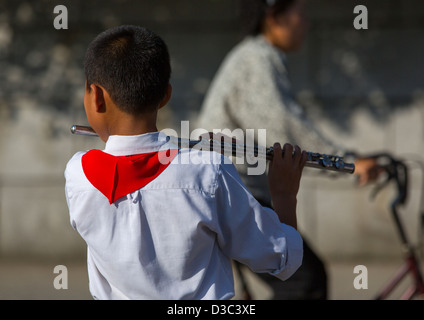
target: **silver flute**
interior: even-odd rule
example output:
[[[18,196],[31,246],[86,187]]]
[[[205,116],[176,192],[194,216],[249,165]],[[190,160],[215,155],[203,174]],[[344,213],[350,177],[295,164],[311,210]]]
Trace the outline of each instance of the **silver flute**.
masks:
[[[235,142],[229,143],[223,140],[219,141],[215,139],[209,139],[191,140],[168,136],[168,141],[177,145],[181,148],[189,148],[218,151],[223,154],[227,155],[229,154],[236,157],[244,156],[257,157],[264,157],[268,160],[272,160],[274,153],[273,147],[250,146],[243,144],[239,144]],[[355,170],[355,164],[344,162],[343,157],[323,154],[311,152],[307,152],[307,160],[305,166],[320,169],[353,174]],[[73,134],[93,136],[97,136],[97,134],[90,126],[73,125],[70,130]]]

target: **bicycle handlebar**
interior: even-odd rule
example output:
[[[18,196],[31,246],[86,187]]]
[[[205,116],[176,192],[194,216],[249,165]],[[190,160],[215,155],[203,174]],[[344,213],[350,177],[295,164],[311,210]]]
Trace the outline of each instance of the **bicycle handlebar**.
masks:
[[[397,194],[393,200],[391,204],[391,208],[392,214],[400,236],[401,240],[405,247],[407,247],[409,251],[411,247],[405,231],[398,214],[397,209],[398,205],[402,205],[406,203],[406,201],[408,194],[408,168],[406,164],[399,159],[394,158],[391,154],[387,153],[379,153],[367,157],[378,159],[380,167],[386,170],[387,176],[384,182],[379,185],[374,189],[373,196],[374,196],[387,185],[390,181],[394,180],[396,184],[397,190]]]
[[[387,175],[385,180],[381,183],[376,186],[372,194],[373,197],[385,187],[390,181],[394,180],[396,184],[397,190],[397,196],[393,204],[405,204],[408,194],[408,168],[406,164],[401,160],[393,157],[390,153],[378,153],[376,154],[368,155],[367,158],[375,158],[379,162],[379,166],[385,171]]]

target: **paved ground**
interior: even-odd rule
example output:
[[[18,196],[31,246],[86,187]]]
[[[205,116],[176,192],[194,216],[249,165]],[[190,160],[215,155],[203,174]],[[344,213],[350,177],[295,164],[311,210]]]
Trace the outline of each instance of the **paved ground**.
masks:
[[[348,261],[327,263],[327,268],[329,291],[329,300],[367,300],[374,299],[376,295],[394,275],[403,262],[390,260],[381,262],[371,261]],[[266,299],[270,297],[270,292],[268,288],[261,283],[257,282],[254,278],[248,278],[248,284],[256,290],[254,298],[261,299]],[[406,276],[398,287],[389,297],[391,300],[399,298],[404,291],[408,288],[411,283],[411,276]],[[359,276],[362,278],[366,273],[367,279],[367,289],[356,289],[354,285],[355,278]],[[367,270],[354,273],[354,268],[358,265],[364,265]],[[357,281],[361,280],[358,277]]]
[[[27,262],[19,261],[0,261],[0,300],[7,300],[27,299],[31,300],[38,299],[48,300],[53,299],[65,300],[74,299],[91,299],[88,289],[88,280],[85,263],[78,261],[62,262],[67,267],[68,275],[68,289],[55,289],[54,284],[55,277],[61,276],[64,272],[54,273],[54,267],[59,264],[55,261],[31,261]]]
[[[56,277],[63,275],[63,273],[54,273],[55,266],[58,265],[57,261],[33,261],[29,262],[15,261],[0,261],[0,300],[35,299],[63,299],[67,300],[76,299],[82,300],[91,299],[88,289],[88,280],[84,261],[73,261],[60,263],[67,267],[68,275],[68,289],[55,289],[54,282]],[[330,299],[352,300],[357,299],[361,300],[372,299],[377,291],[381,289],[386,280],[390,278],[401,264],[401,261],[384,261],[380,262],[362,261],[348,262],[344,261],[327,263],[327,268],[329,276],[329,280]],[[354,274],[354,267],[359,264],[366,265],[368,273],[368,289],[358,290],[354,288],[353,281],[358,274]],[[267,299],[269,296],[268,288],[257,282],[255,278],[248,278],[249,283],[254,284],[255,289],[254,298],[261,299]],[[410,280],[405,280],[407,284]],[[396,299],[395,295],[392,299]]]

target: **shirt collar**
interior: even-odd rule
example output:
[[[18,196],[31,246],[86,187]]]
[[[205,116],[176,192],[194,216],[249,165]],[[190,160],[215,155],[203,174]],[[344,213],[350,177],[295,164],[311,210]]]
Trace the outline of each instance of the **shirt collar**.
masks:
[[[138,135],[125,136],[121,135],[113,135],[109,137],[106,143],[105,147],[104,152],[117,156],[133,155],[135,154],[148,153],[166,149],[170,149],[169,139],[165,133],[161,132],[154,132]]]

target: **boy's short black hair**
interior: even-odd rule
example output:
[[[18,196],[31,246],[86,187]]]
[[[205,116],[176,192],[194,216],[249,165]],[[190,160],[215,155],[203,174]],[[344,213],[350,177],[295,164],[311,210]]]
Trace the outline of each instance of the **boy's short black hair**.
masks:
[[[117,106],[125,112],[136,115],[154,110],[165,96],[170,79],[171,69],[168,49],[164,41],[156,34],[144,27],[125,25],[109,29],[99,34],[90,44],[86,53],[84,67],[88,91],[91,84],[96,84],[105,88]]]

